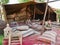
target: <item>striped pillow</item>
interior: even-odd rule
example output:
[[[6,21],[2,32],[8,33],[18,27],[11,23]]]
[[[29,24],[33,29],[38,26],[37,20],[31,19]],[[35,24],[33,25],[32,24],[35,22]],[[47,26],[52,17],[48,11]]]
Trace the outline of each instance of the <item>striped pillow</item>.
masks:
[[[49,42],[51,41],[55,43],[56,41],[57,33],[53,31],[47,31],[45,32],[39,37],[41,41],[42,38],[42,41]]]

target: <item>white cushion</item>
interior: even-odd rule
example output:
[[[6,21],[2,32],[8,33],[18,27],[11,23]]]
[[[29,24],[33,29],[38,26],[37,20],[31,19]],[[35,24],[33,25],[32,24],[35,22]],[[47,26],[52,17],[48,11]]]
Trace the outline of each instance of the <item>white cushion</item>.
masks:
[[[24,26],[18,26],[17,29],[24,30],[30,29],[29,28],[29,26],[28,26],[22,25]]]

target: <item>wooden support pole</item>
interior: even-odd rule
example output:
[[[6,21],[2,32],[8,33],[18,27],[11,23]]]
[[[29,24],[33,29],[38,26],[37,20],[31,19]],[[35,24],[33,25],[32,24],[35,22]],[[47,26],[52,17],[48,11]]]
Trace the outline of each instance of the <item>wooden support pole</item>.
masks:
[[[47,13],[48,5],[49,0],[47,0],[46,7],[43,19],[42,30],[41,34],[42,33],[46,30],[44,29],[45,27],[44,26],[45,22],[45,18]]]
[[[6,12],[2,2],[1,2],[0,6],[2,7],[0,9],[1,10],[1,16],[2,16],[1,18],[2,18],[2,20],[3,20],[7,22]],[[1,0],[2,1],[2,0]]]
[[[60,15],[56,14],[56,21],[59,22],[59,18],[57,17]]]
[[[50,8],[48,8],[48,21],[50,18]]]
[[[35,19],[35,8],[36,8],[34,4],[34,9],[33,20]]]
[[[26,6],[26,19],[28,19],[27,10],[28,8]]]

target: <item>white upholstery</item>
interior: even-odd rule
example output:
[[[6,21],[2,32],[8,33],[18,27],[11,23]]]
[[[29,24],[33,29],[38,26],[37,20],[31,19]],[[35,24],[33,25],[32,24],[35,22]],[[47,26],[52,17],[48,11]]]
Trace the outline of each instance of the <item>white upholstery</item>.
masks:
[[[29,28],[29,26],[28,26],[22,25],[24,26],[18,26],[17,29],[24,30],[30,29]]]

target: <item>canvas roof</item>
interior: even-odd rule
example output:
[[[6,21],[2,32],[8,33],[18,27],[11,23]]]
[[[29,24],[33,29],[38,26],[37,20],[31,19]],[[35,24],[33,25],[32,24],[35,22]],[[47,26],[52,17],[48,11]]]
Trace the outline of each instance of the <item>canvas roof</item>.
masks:
[[[33,2],[34,1],[26,2],[26,3],[20,3],[20,4],[7,4],[7,5],[3,5],[5,9],[6,12],[6,15],[8,15],[19,12],[21,9],[24,9],[24,8],[32,8],[30,10],[32,12],[34,10],[35,11],[35,14],[40,14],[40,15],[44,15],[45,9],[46,8],[46,3],[37,3],[37,2]],[[48,6],[47,16],[50,13],[51,15],[56,15],[56,14],[50,6]],[[55,17],[54,19],[56,19],[56,16]],[[54,16],[51,16],[53,18]],[[49,9],[51,9],[49,10]],[[29,12],[27,11],[27,12]],[[34,9],[35,9],[35,10]]]

